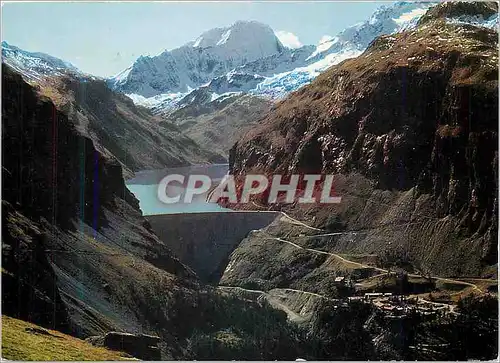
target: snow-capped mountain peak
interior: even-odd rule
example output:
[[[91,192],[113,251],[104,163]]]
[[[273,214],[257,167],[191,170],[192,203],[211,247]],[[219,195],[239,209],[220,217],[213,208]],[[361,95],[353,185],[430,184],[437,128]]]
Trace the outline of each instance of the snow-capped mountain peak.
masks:
[[[365,22],[359,23],[347,28],[338,34],[335,38],[334,44],[338,45],[335,47],[329,47],[329,53],[333,52],[337,52],[339,48],[344,48],[348,47],[359,50],[364,50],[376,37],[401,31],[415,25],[418,20],[430,7],[437,3],[423,2],[397,2],[389,6],[383,5],[373,13],[371,17]]]
[[[346,59],[355,57],[361,54],[374,39],[382,35],[395,33],[415,26],[420,17],[431,7],[437,3],[423,2],[397,2],[389,6],[380,6],[367,21],[359,23],[347,28],[335,36],[323,36],[319,43],[302,64],[294,68],[272,75],[267,74],[266,80],[259,84],[253,92],[257,94],[265,94],[274,98],[283,96],[308,83],[326,69]]]
[[[122,92],[136,94],[146,97],[167,93],[187,92],[188,88],[196,88],[242,65],[280,53],[284,48],[272,30],[269,26],[255,21],[239,21],[228,27],[212,29],[201,34],[197,39],[171,51],[166,51],[157,56],[138,58],[131,68],[124,71],[109,80],[110,86]]]
[[[136,100],[153,97],[164,100],[163,95],[175,95],[186,93],[191,89],[209,85],[215,93],[228,92],[247,92],[275,97],[280,97],[309,82],[321,72],[340,61],[361,54],[376,37],[400,31],[414,25],[433,3],[415,2],[398,2],[388,6],[382,6],[367,20],[349,27],[335,36],[324,36],[317,46],[307,45],[294,49],[287,48],[282,44],[269,26],[253,21],[239,21],[228,27],[211,29],[203,33],[195,40],[179,48],[165,52],[156,57],[141,57],[132,66],[110,80],[111,87],[130,95]],[[229,73],[233,74],[229,83],[223,76]]]
[[[60,75],[65,73],[82,74],[75,66],[68,62],[44,53],[36,52],[29,52],[9,44],[5,41],[2,41],[2,61],[28,78],[33,78],[37,79],[44,76]]]
[[[283,46],[275,36],[273,31],[268,25],[253,21],[236,21],[232,26],[221,28],[215,28],[205,32],[198,37],[192,45],[196,48],[223,47],[231,50],[244,51],[248,49],[253,50],[257,49],[267,55],[273,54]]]

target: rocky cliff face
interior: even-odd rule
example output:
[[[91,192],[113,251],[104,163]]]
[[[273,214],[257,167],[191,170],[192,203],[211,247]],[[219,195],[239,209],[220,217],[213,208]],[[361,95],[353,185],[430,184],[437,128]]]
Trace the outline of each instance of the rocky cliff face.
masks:
[[[112,331],[134,334],[150,334],[160,337],[159,349],[162,359],[212,359],[216,358],[293,359],[302,354],[303,348],[296,343],[301,333],[287,323],[285,315],[261,303],[248,303],[238,299],[219,295],[215,289],[201,285],[193,271],[181,263],[154,233],[140,212],[137,201],[125,187],[120,164],[113,158],[103,154],[95,147],[93,141],[78,128],[78,123],[47,98],[42,96],[17,73],[4,65],[2,72],[2,142],[3,146],[2,175],[2,313],[51,328],[62,330],[79,337],[102,335]]]
[[[22,318],[57,327],[63,325],[80,335],[102,331],[114,327],[120,329],[142,329],[140,322],[147,313],[136,311],[138,302],[128,298],[151,283],[143,280],[133,285],[127,285],[122,278],[136,274],[140,268],[145,273],[156,273],[172,283],[176,276],[194,279],[194,274],[179,262],[151,231],[140,213],[137,201],[125,187],[119,163],[99,153],[90,139],[80,134],[66,115],[60,111],[47,98],[39,98],[33,88],[23,81],[21,76],[4,67],[2,85],[2,142],[5,149],[2,162],[3,194],[3,274],[9,282],[4,290],[3,311]],[[118,306],[116,299],[127,299]]]
[[[388,250],[402,249],[408,251],[431,272],[452,275],[479,275],[496,262],[497,220],[498,106],[497,32],[481,26],[454,22],[439,16],[436,9],[416,29],[376,39],[361,56],[334,66],[309,85],[293,93],[264,118],[261,124],[236,143],[230,153],[230,167],[236,175],[260,171],[271,173],[316,172],[337,174],[335,190],[344,199],[340,205],[331,207],[319,206],[295,207],[295,211],[306,218],[315,216],[317,226],[325,226],[328,221],[337,220],[336,231],[366,229],[362,234],[332,237],[328,244],[329,248],[336,251],[380,254]],[[497,9],[496,5],[486,4],[475,6],[481,9]]]

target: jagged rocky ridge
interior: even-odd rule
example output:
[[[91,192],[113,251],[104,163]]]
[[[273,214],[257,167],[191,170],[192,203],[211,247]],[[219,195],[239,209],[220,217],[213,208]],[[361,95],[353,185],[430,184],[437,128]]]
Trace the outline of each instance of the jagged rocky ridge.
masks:
[[[31,79],[35,80],[48,75],[53,76],[71,73],[75,75],[83,76],[83,73],[70,63],[44,53],[38,52],[28,52],[9,44],[5,41],[2,41],[2,61],[8,64],[12,68],[17,71],[24,74]]]
[[[236,174],[259,172],[275,173],[316,172],[336,174],[335,190],[343,199],[339,206],[289,206],[297,215],[314,221],[317,226],[333,225],[335,231],[363,230],[363,232],[332,237],[325,247],[334,252],[380,254],[390,251],[403,251],[429,273],[453,276],[479,276],[490,272],[497,259],[497,223],[498,103],[497,32],[482,26],[452,23],[440,17],[438,12],[429,12],[427,17],[416,29],[376,39],[360,57],[345,61],[322,74],[311,84],[293,93],[264,118],[261,124],[236,143],[230,153],[230,169]],[[275,254],[263,253],[250,237],[234,254],[230,262],[233,272],[228,282],[235,283],[248,272],[245,266],[252,263],[252,254],[257,259],[269,255],[269,266],[276,266]],[[499,10],[495,3],[475,3],[476,8]],[[257,270],[252,276],[256,281],[267,280]]]

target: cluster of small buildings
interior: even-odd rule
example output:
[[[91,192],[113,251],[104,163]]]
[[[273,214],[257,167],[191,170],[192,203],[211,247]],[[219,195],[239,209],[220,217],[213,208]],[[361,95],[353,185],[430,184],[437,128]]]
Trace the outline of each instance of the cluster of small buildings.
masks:
[[[394,295],[391,293],[366,293],[363,298],[364,301],[372,303],[376,307],[394,317],[405,315],[410,312],[417,312],[423,315],[433,315],[449,313],[453,313],[453,307],[450,305],[430,302],[417,297],[409,298],[404,295]]]
[[[391,293],[385,293],[379,292],[381,293],[365,293],[364,296],[364,300],[367,301],[373,301],[371,300],[387,297],[385,298],[391,297],[394,295]]]
[[[388,317],[392,317],[396,318],[405,316],[408,312],[418,312],[423,315],[432,315],[450,313],[454,313],[453,305],[443,304],[431,302],[415,297],[410,298],[405,295],[396,295],[390,292],[368,292],[363,295],[346,297],[348,299],[338,299],[339,306],[347,306],[350,302],[358,301],[373,305],[382,311],[386,312]],[[338,276],[333,280],[336,286],[352,287],[352,280],[348,277],[342,276]]]
[[[388,314],[388,317],[402,317],[411,312],[418,312],[423,315],[433,315],[450,313],[454,313],[452,306],[447,304],[433,303],[416,297],[410,298],[404,295],[395,295],[389,292],[372,292],[357,296],[351,296],[347,298],[347,301],[344,300],[342,306],[355,301],[363,302],[372,305]]]

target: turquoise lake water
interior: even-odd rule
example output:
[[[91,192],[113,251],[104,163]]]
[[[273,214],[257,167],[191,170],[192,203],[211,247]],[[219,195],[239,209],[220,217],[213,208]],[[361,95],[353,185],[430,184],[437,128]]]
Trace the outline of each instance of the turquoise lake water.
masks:
[[[170,204],[165,204],[160,201],[157,196],[158,190],[158,185],[154,184],[145,185],[139,184],[130,184],[126,186],[135,196],[139,201],[140,207],[144,215],[166,214],[185,213],[210,212],[220,212],[231,211],[213,203],[208,203],[203,200],[195,200],[191,203],[187,204],[182,203]]]
[[[187,178],[190,175],[205,175],[210,176],[213,186],[217,185],[226,174],[228,170],[228,164],[208,164],[206,165],[196,165],[158,170],[152,170],[136,172],[134,178],[126,181],[126,186],[135,196],[139,201],[140,207],[144,215],[209,212],[223,212],[231,210],[222,207],[215,203],[206,203],[207,194],[195,196],[190,204],[184,203],[166,204],[160,201],[158,197],[158,184],[163,177],[169,174],[178,174],[183,175]],[[172,192],[171,196],[181,195],[185,190],[181,185],[169,185],[168,190]]]

